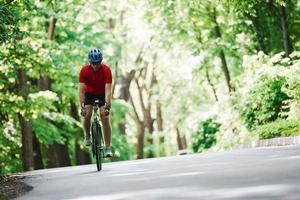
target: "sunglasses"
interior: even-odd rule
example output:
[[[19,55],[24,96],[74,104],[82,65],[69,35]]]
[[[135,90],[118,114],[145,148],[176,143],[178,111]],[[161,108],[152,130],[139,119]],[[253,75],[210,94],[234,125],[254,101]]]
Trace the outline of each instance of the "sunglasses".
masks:
[[[102,62],[92,62],[91,64],[95,66],[97,66]]]

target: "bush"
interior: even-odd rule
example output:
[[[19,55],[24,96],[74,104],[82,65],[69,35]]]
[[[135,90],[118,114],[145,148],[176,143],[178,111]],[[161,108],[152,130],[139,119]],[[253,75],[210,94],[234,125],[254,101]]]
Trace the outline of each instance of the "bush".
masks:
[[[280,119],[279,119],[274,122],[269,123],[261,126],[258,126],[253,132],[259,135],[259,139],[268,139],[278,137],[285,137],[289,136],[300,135],[300,122],[298,121],[292,121]]]
[[[283,52],[270,56],[266,55],[260,51],[257,55],[249,56],[244,56],[243,61],[243,66],[245,71],[239,80],[241,85],[238,91],[237,99],[239,103],[238,105],[242,118],[249,129],[253,131],[256,127],[276,121],[278,119],[287,119],[291,113],[295,113],[293,107],[297,107],[298,101],[296,101],[299,95],[298,89],[299,89],[299,61],[300,56],[298,52],[294,52],[289,58],[285,57]]]
[[[286,84],[286,79],[282,77],[278,76],[275,78],[271,78],[266,76],[262,76],[258,83],[251,89],[248,95],[248,99],[247,99],[245,104],[242,109],[242,115],[248,128],[252,129],[260,125],[275,121],[279,117],[281,112],[287,112],[288,110],[283,106],[285,101],[290,98],[282,91],[282,87]]]
[[[192,134],[192,147],[194,152],[201,152],[205,149],[207,149],[213,146],[216,142],[216,134],[219,130],[221,125],[220,123],[214,121],[214,120],[210,118],[208,119],[200,122],[198,126],[198,130]]]

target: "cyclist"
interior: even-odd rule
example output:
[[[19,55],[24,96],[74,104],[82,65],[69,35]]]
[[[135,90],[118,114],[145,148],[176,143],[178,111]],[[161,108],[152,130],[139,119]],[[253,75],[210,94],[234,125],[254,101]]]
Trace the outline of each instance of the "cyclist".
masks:
[[[91,145],[90,128],[91,130],[91,118],[93,110],[92,106],[95,100],[100,100],[100,116],[103,127],[104,133],[105,147],[105,157],[112,157],[111,144],[111,128],[109,118],[109,113],[111,105],[111,92],[112,76],[111,69],[106,65],[102,63],[103,57],[101,52],[98,48],[93,48],[88,54],[88,58],[91,63],[82,67],[80,71],[79,78],[79,97],[81,108],[81,115],[85,118],[83,119],[85,145],[87,146]]]

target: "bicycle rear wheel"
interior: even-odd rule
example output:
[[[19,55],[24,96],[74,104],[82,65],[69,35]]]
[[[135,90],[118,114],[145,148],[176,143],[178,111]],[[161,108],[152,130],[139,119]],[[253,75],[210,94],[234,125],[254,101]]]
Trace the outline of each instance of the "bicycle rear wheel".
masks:
[[[101,149],[101,142],[102,136],[101,128],[98,122],[96,122],[92,124],[93,143],[93,150],[95,154],[96,158],[97,171],[101,171],[102,169],[102,163]]]

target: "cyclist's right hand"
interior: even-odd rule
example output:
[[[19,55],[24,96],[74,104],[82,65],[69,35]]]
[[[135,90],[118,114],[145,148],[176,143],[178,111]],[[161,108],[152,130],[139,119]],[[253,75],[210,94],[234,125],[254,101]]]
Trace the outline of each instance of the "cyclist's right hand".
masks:
[[[81,113],[80,111],[81,116],[85,117],[86,113],[86,111],[85,106],[81,106]]]

